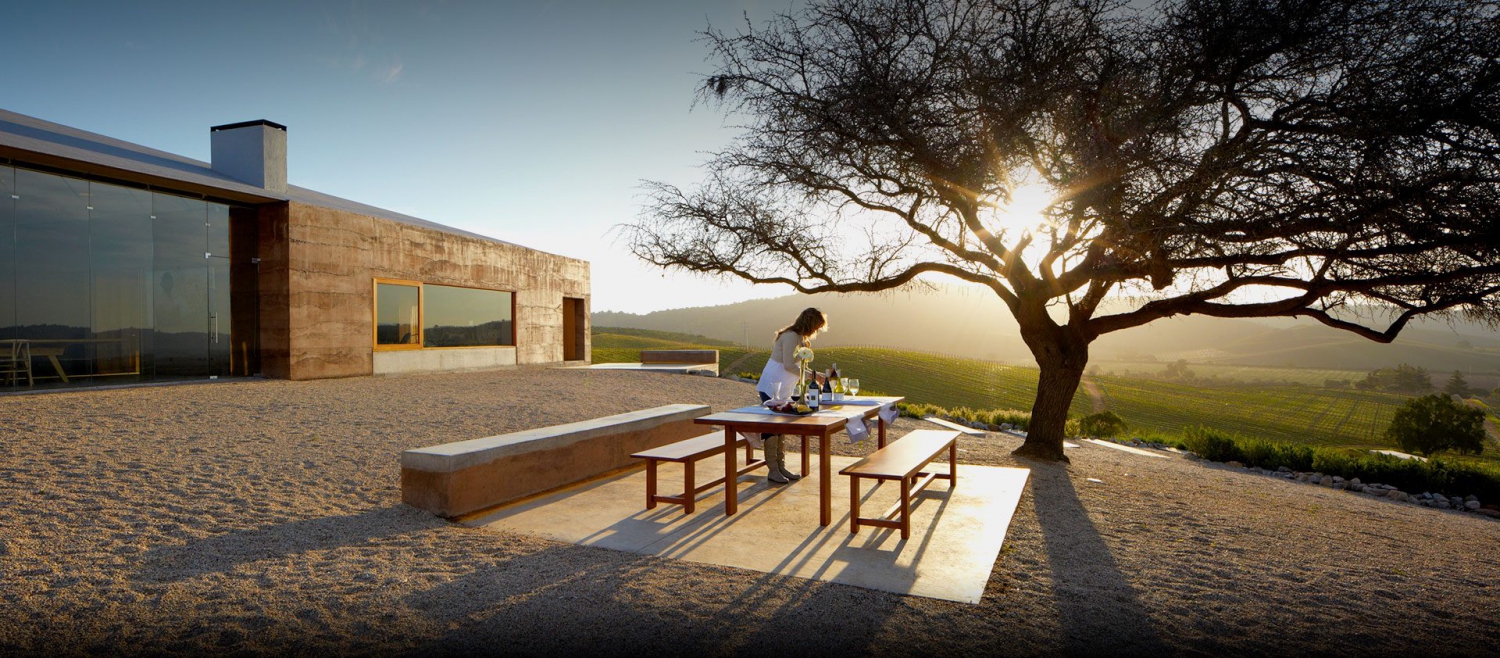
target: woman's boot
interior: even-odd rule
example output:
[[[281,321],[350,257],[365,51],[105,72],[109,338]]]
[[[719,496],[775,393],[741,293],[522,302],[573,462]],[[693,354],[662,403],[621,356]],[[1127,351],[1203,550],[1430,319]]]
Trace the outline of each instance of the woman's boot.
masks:
[[[790,481],[783,476],[777,464],[781,458],[782,446],[782,438],[779,434],[763,439],[763,453],[768,473],[767,480],[774,483],[783,484]]]
[[[786,467],[785,445],[781,443],[781,437],[777,436],[778,446],[776,457],[775,468],[784,479],[791,480],[801,479],[802,475],[791,472]]]

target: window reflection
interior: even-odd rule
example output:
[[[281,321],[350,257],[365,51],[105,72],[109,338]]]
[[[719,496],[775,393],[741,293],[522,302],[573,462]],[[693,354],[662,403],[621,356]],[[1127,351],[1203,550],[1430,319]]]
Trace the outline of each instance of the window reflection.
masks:
[[[418,345],[420,340],[418,319],[419,307],[419,290],[417,286],[387,283],[378,283],[376,293],[376,345]]]
[[[424,312],[422,325],[423,343],[425,347],[500,346],[513,345],[511,293],[507,292],[424,284]]]
[[[28,366],[39,386],[177,377],[202,378],[223,370],[212,365],[226,356],[212,353],[214,320],[222,335],[229,325],[225,264],[204,256],[216,250],[228,254],[228,205],[10,166],[0,168],[0,339],[25,339],[32,355]],[[8,378],[0,387],[32,385],[27,379]]]
[[[0,167],[0,340],[16,339],[15,297],[14,208],[14,169],[9,167]]]

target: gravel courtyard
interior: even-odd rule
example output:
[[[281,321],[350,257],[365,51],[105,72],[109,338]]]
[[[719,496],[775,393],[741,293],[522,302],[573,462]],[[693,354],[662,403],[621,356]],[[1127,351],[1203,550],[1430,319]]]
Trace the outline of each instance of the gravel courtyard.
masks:
[[[255,381],[0,397],[0,654],[134,653],[401,653],[798,654],[815,653],[949,654],[1170,653],[1490,654],[1500,641],[1500,522],[1365,497],[1176,459],[1153,459],[1093,446],[1070,450],[1071,467],[1024,462],[1008,457],[1017,440],[993,436],[962,438],[960,462],[1033,468],[1029,485],[980,605],[958,604],[461,528],[400,504],[398,451],[678,402],[729,408],[755,400],[748,384],[697,377],[617,371],[521,369],[491,372],[305,382]],[[919,426],[903,418],[895,436]]]

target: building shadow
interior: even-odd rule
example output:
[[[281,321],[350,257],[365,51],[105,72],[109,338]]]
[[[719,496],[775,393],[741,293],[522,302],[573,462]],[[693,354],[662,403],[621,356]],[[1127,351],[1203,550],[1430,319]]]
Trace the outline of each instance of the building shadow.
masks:
[[[132,576],[137,581],[161,583],[187,580],[214,573],[227,573],[242,564],[361,544],[393,536],[430,530],[448,525],[445,521],[405,505],[397,505],[351,515],[322,517],[287,522],[258,528],[232,531],[184,544],[153,547],[144,555],[141,566]]]
[[[1079,498],[1065,465],[1023,459],[1031,468],[1031,493],[1046,552],[1065,650],[1070,655],[1159,655],[1172,651],[1158,634],[1131,584],[1122,572]]]

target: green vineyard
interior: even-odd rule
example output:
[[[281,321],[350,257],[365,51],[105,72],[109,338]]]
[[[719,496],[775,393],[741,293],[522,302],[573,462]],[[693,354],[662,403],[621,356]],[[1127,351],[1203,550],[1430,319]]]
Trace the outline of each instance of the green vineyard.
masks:
[[[1367,447],[1390,447],[1382,435],[1394,412],[1406,397],[1375,392],[1280,385],[1238,385],[1209,387],[1144,379],[1106,376],[1095,378],[1106,401],[1106,407],[1121,416],[1136,430],[1176,433],[1189,426],[1202,425],[1255,437],[1301,443]]]

